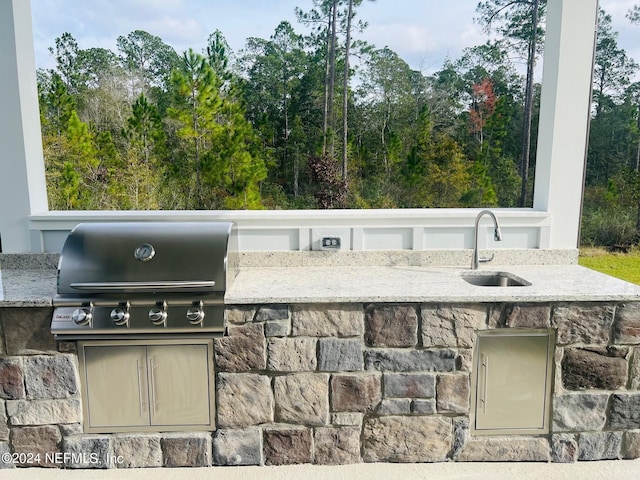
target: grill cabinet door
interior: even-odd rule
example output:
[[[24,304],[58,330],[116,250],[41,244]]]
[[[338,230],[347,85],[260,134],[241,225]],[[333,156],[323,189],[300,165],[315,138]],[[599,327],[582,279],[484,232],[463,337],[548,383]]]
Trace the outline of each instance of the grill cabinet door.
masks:
[[[210,387],[209,383],[213,381],[209,366],[209,353],[207,344],[194,344],[192,345],[160,345],[147,347],[147,365],[149,373],[149,386],[151,425],[157,426],[170,425],[196,426],[201,425],[207,426],[211,424],[211,401],[209,397]]]
[[[84,432],[89,433],[102,433],[144,431],[172,431],[189,430],[196,426],[200,430],[211,430],[215,428],[214,415],[214,391],[213,344],[211,340],[192,339],[188,342],[172,340],[146,340],[138,341],[116,340],[80,342],[78,351],[82,376],[82,393],[84,405]]]
[[[550,334],[486,335],[478,337],[476,371],[475,433],[509,433],[509,430],[523,430],[544,433],[548,427],[549,396],[547,391],[551,369]]]
[[[147,383],[146,354],[144,346],[84,346],[83,349],[86,392],[87,411],[85,415],[91,429],[144,426],[149,424],[149,416]]]

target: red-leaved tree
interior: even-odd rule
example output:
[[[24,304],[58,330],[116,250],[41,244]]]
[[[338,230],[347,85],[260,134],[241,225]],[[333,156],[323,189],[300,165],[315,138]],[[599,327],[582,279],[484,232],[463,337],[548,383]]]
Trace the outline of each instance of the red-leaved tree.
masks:
[[[469,112],[469,126],[471,133],[475,135],[481,146],[484,141],[484,128],[489,117],[494,113],[496,105],[497,98],[493,90],[493,82],[486,77],[480,83],[472,85],[472,101]]]

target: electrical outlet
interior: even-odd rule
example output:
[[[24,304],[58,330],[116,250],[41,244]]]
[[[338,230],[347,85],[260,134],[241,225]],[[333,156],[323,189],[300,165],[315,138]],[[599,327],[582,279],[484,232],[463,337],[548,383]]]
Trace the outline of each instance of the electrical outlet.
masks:
[[[322,237],[321,242],[321,249],[326,250],[337,250],[341,249],[341,237],[328,236]]]

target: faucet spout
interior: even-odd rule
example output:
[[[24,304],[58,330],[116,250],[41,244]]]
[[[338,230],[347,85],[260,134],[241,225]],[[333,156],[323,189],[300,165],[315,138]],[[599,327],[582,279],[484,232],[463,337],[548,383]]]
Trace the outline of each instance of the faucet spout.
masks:
[[[502,241],[502,234],[499,223],[494,213],[489,210],[481,210],[478,214],[475,220],[474,233],[474,242],[471,269],[477,270],[480,262],[490,262],[494,257],[494,255],[488,258],[480,258],[478,250],[478,237],[479,223],[482,216],[487,215],[492,218],[494,225],[494,241]]]

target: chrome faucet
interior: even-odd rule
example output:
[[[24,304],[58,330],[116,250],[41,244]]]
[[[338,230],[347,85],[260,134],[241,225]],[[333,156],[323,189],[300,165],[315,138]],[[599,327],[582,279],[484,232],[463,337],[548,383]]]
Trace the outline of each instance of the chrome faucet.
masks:
[[[494,259],[494,254],[487,258],[480,258],[478,251],[478,228],[480,219],[484,215],[489,215],[493,220],[495,229],[494,230],[494,241],[502,241],[502,235],[498,221],[496,217],[492,211],[488,210],[480,211],[475,220],[474,242],[471,269],[477,270],[480,262],[488,262]]]

